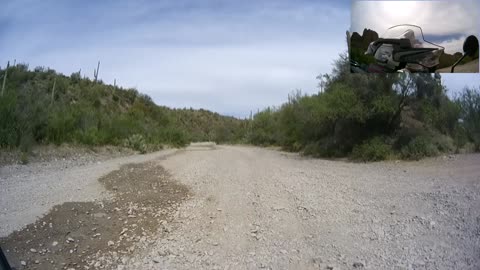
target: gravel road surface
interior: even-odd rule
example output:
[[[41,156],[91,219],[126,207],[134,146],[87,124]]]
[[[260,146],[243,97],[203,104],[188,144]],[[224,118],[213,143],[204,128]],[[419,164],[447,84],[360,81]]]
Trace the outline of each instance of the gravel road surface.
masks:
[[[124,269],[480,269],[480,155],[468,155],[433,159],[416,162],[386,162],[363,164],[301,158],[297,155],[250,147],[220,146],[216,150],[188,151],[176,155],[160,163],[179,181],[191,187],[195,195],[180,208],[174,229],[168,238],[159,238],[148,250],[132,259]]]
[[[189,188],[192,195],[177,207],[172,208],[172,218],[155,233],[140,241],[140,247],[122,255],[121,263],[97,264],[98,268],[109,269],[480,269],[480,155],[464,155],[443,157],[415,162],[382,162],[366,164],[303,158],[298,155],[254,147],[205,145],[200,144],[177,152],[165,159],[155,159],[166,152],[111,160],[97,164],[62,169],[54,165],[28,165],[23,168],[5,167],[0,169],[2,189],[0,193],[2,233],[7,234],[26,223],[35,221],[36,217],[54,205],[71,200],[81,201],[99,199],[108,195],[95,179],[127,162],[155,161],[168,172],[172,180]]]
[[[35,163],[24,165],[8,165],[0,167],[0,237],[6,236],[13,231],[33,222],[39,217],[47,213],[53,206],[66,202],[79,202],[99,200],[111,196],[98,181],[100,177],[128,163],[141,163],[153,159],[173,154],[177,150],[166,150],[146,155],[136,155],[87,163],[82,160],[74,160],[70,159]]]

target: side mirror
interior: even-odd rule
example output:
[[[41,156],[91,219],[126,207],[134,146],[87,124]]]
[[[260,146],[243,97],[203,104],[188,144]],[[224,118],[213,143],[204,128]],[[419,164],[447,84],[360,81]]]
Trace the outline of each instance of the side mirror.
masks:
[[[472,36],[467,37],[463,45],[463,50],[465,54],[471,57],[472,57],[475,55],[479,48],[479,42],[477,38],[475,36],[471,35]]]
[[[466,56],[470,56],[471,57],[475,56],[479,48],[479,42],[477,38],[474,36],[472,35],[468,37],[467,38],[464,43],[463,46],[464,55],[453,65],[451,69],[451,73],[454,73],[454,69]]]

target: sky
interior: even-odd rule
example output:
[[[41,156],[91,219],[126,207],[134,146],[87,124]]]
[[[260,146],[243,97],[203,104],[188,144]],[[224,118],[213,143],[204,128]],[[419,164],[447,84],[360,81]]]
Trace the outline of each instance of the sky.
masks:
[[[99,76],[105,83],[113,83],[114,79],[123,87],[133,87],[150,96],[157,104],[180,108],[202,108],[242,118],[268,106],[278,106],[287,100],[288,94],[300,88],[304,93],[318,93],[316,75],[331,72],[332,64],[346,49],[345,31],[350,28],[351,1],[285,0],[204,0],[140,0],[136,1],[118,0],[93,1],[33,0],[16,0],[4,2],[0,14],[0,66],[4,66],[9,59],[28,64],[32,70],[35,66],[45,66],[67,75],[79,71],[91,78],[97,61],[101,61]],[[458,90],[466,84],[480,86],[479,77],[468,73],[465,77],[443,75],[447,87]]]

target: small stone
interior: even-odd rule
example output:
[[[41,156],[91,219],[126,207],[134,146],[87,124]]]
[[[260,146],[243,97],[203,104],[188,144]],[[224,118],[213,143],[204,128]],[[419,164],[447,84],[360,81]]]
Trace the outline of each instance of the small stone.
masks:
[[[114,241],[108,241],[107,245],[109,246],[113,246],[114,245]]]
[[[364,266],[364,264],[360,262],[355,262],[354,264],[353,262],[353,267],[356,268],[363,268]]]
[[[22,261],[20,262],[22,266],[26,266],[27,265],[26,261]]]
[[[58,244],[57,240],[56,242],[55,240],[52,244],[52,246],[57,246]]]
[[[66,241],[68,243],[74,242],[74,239],[70,237],[68,237]]]
[[[35,253],[37,252],[37,250],[33,248],[32,249],[31,247],[30,252]]]
[[[41,262],[39,260],[35,260],[34,262],[35,264],[39,264]]]
[[[154,258],[152,261],[155,263],[159,263],[161,261],[158,259]]]

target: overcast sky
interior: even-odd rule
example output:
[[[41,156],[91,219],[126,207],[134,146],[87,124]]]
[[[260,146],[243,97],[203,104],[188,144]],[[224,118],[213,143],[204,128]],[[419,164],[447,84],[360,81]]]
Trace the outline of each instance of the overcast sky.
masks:
[[[8,59],[28,63],[31,67],[46,66],[68,75],[81,69],[87,76],[92,77],[97,61],[101,61],[99,77],[106,83],[113,83],[114,77],[123,87],[135,87],[140,91],[151,96],[157,104],[173,107],[203,108],[238,117],[245,117],[252,111],[285,102],[289,93],[296,89],[301,89],[307,93],[318,92],[316,77],[319,73],[331,72],[331,63],[346,49],[345,32],[350,26],[351,4],[350,0],[334,1],[302,0],[235,0],[227,1],[165,0],[113,1],[14,0],[5,2],[0,10],[0,65],[4,66]],[[448,86],[455,90],[463,88],[465,84],[480,85],[478,76],[468,75],[464,77],[444,77]]]

